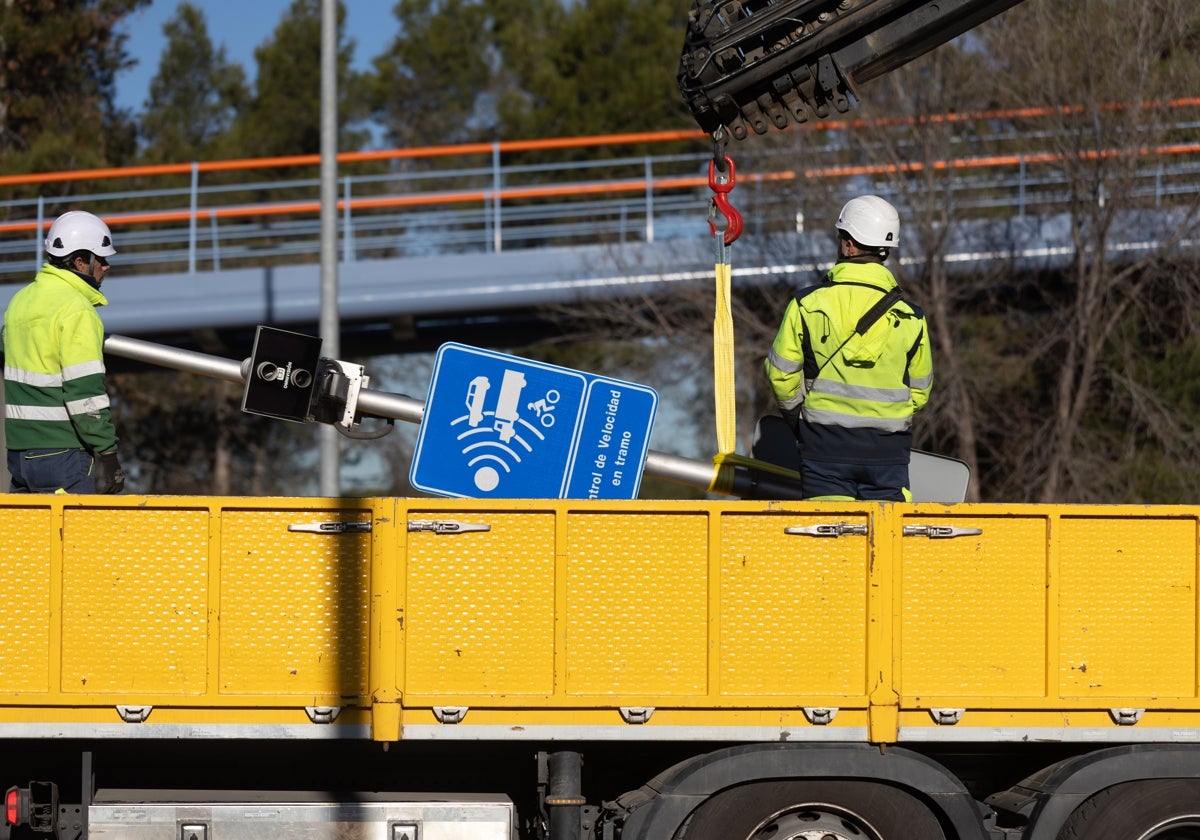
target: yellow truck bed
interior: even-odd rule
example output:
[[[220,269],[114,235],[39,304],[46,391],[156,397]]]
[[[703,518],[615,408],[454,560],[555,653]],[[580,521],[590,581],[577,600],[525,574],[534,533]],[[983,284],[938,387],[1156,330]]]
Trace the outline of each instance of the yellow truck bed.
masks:
[[[1200,700],[1197,695],[1197,532],[1200,507],[941,505],[775,502],[599,502],[595,501],[25,496],[0,497],[0,533],[7,597],[0,619],[0,737],[259,737],[376,739],[533,739],[906,742],[1020,740],[1126,742],[1200,740]]]

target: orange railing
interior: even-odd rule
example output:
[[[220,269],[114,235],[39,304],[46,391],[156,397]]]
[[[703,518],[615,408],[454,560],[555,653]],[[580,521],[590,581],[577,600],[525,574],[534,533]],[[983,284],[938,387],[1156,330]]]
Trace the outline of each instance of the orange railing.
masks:
[[[666,221],[677,226],[705,210],[707,137],[699,131],[667,131],[339,153],[341,171],[374,164],[378,171],[344,175],[340,208],[345,256],[403,253],[408,237],[428,237],[418,249],[501,248],[530,241],[570,242],[616,235],[652,239]],[[122,252],[135,262],[186,263],[191,271],[203,260],[216,269],[223,260],[313,258],[315,241],[302,248],[299,241],[312,238],[320,202],[294,193],[315,194],[317,181],[305,173],[321,163],[316,154],[0,176],[0,191],[43,186],[113,182],[128,187],[120,191],[0,201],[8,220],[0,221],[0,279],[26,273],[39,256],[39,232],[66,206],[86,206],[101,213],[111,225],[129,229]],[[811,152],[819,165],[751,172],[739,167],[740,184],[872,179],[871,185],[886,192],[888,179],[928,171],[986,174],[982,187],[996,193],[1007,182],[1007,193],[993,198],[1020,215],[1040,186],[1051,194],[1052,176],[1028,177],[1030,170],[1050,171],[1064,162],[1064,154],[1046,151],[1009,151],[895,163],[838,161],[837,143]],[[1082,112],[1075,105],[1052,109],[1007,109],[877,121],[837,120],[796,128],[836,138],[839,132],[935,123],[1013,123]],[[1200,193],[1200,142],[1175,142],[1082,152],[1084,158],[1133,157],[1144,161],[1148,182],[1165,172]],[[504,162],[520,154],[603,147],[609,157],[553,164]],[[255,171],[298,173],[266,182],[200,186],[201,176]],[[396,164],[438,161],[461,163],[458,169],[397,170]],[[128,211],[125,206],[186,200],[186,207]],[[1200,97],[1166,102],[1173,111],[1200,108]],[[616,153],[633,149],[668,148],[670,144],[683,151],[658,154]],[[793,206],[779,211],[773,224],[784,224],[796,214]],[[230,192],[263,196],[262,200],[227,201]],[[990,145],[1021,143],[1020,135],[1006,135]],[[1186,162],[1171,169],[1162,163],[1172,157]],[[749,203],[759,200],[742,191],[733,195]],[[190,176],[189,186],[170,186],[182,176]],[[199,232],[201,222],[211,226],[207,237]],[[366,183],[368,194],[351,194]]]

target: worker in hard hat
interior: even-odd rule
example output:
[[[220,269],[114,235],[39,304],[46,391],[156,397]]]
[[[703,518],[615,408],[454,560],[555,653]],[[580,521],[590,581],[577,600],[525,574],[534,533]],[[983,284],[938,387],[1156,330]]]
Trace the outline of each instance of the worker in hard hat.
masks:
[[[117,458],[118,438],[110,413],[103,358],[104,329],[96,308],[108,303],[100,288],[109,269],[108,258],[116,254],[109,228],[99,217],[84,211],[68,211],[54,221],[45,240],[46,261],[33,280],[13,296],[4,314],[3,343],[5,358],[5,434],[12,493],[120,493],[125,477]]]
[[[878,196],[865,194],[846,203],[836,223],[838,258],[821,283],[801,290],[789,304],[764,366],[780,411],[796,435],[799,449],[802,494],[806,499],[908,501],[912,416],[926,404],[932,384],[932,354],[923,310],[903,297],[897,282],[884,263],[899,243],[899,215],[892,205]]]

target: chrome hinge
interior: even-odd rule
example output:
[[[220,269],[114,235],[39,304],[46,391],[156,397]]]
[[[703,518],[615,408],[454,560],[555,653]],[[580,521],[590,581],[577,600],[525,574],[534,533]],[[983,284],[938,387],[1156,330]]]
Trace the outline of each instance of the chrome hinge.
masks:
[[[461,706],[463,707],[437,706],[432,709],[434,715],[439,722],[445,724],[456,724],[461,722],[465,717],[470,707]]]
[[[372,523],[368,521],[327,521],[323,522],[301,523],[289,524],[288,532],[325,533],[368,533],[372,531]]]
[[[655,707],[621,707],[619,711],[621,716],[625,723],[636,725],[647,723],[650,718],[655,711]]]
[[[123,721],[127,723],[142,723],[148,718],[153,709],[153,705],[132,706],[134,705],[117,705],[115,709]]]
[[[336,719],[340,712],[340,706],[306,706],[305,709],[307,715],[312,722],[318,724],[330,724]]]
[[[837,707],[804,707],[803,712],[809,723],[813,725],[828,725],[834,718],[839,710]]]
[[[1131,726],[1139,723],[1146,709],[1139,708],[1110,708],[1109,713],[1115,723],[1120,726]]]
[[[905,525],[902,530],[903,536],[925,536],[931,539],[942,539],[966,536],[976,536],[982,534],[982,528],[968,528],[939,525]]]
[[[809,526],[794,526],[785,528],[784,533],[791,535],[800,535],[820,537],[839,537],[843,535],[868,535],[868,529],[866,525],[839,522],[830,524],[821,524]]]
[[[490,531],[490,525],[481,523],[466,523],[455,520],[428,520],[415,519],[407,521],[407,530],[411,532],[426,531],[441,534],[449,534],[469,532],[485,532]]]
[[[933,708],[929,710],[932,717],[936,724],[941,725],[954,725],[960,722],[965,712],[964,708]]]

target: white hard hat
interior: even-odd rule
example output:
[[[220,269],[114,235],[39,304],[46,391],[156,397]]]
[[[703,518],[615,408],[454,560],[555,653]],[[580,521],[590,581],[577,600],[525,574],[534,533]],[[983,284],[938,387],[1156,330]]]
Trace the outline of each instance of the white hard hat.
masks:
[[[45,249],[51,256],[60,257],[80,251],[87,251],[98,256],[107,257],[115,254],[110,230],[104,221],[93,214],[85,211],[68,211],[57,218],[51,226],[45,240]]]
[[[888,248],[899,246],[899,218],[897,210],[888,202],[876,195],[865,195],[850,200],[843,208],[835,226],[839,230],[844,232],[859,244],[867,247]]]

